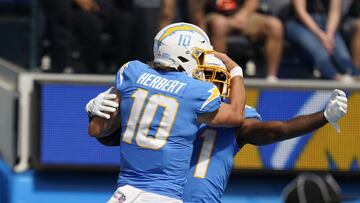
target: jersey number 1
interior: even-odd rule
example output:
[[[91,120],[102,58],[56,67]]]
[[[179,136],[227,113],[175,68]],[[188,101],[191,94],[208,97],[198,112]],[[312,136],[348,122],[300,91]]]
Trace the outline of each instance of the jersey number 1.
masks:
[[[207,130],[200,136],[204,138],[199,155],[198,162],[197,162],[194,174],[194,177],[199,178],[205,178],[208,168],[209,163],[210,165],[210,160],[213,149],[215,143],[216,137],[216,131],[214,130]]]
[[[126,129],[123,135],[122,140],[130,145],[137,129],[135,140],[137,145],[141,147],[146,148],[157,150],[161,149],[166,143],[169,136],[177,113],[178,107],[178,103],[176,99],[171,97],[166,96],[159,94],[155,94],[148,97],[149,92],[142,89],[138,89],[131,95],[134,100],[132,105]],[[162,113],[160,122],[158,125],[156,133],[153,137],[148,136],[150,128],[159,106],[164,108]],[[148,100],[145,106],[144,105],[147,98]],[[141,112],[143,112],[141,117],[140,119]]]

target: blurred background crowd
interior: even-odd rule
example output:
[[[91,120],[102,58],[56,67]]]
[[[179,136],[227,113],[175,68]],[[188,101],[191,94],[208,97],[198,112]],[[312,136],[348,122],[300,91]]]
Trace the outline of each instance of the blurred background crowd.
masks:
[[[0,56],[34,71],[64,73],[112,74],[125,62],[131,60],[151,61],[153,57],[152,50],[153,37],[158,30],[171,23],[181,21],[194,23],[204,29],[209,35],[216,51],[225,52],[242,65],[247,77],[265,78],[270,82],[275,82],[280,78],[318,78],[342,81],[346,83],[355,83],[360,81],[360,1],[354,0],[36,0],[1,0],[0,9],[1,39]]]
[[[360,93],[360,0],[0,0],[0,138],[0,202],[55,202],[102,202],[110,196],[115,186],[120,155],[116,148],[103,147],[87,136],[88,118],[84,110],[85,103],[113,83],[114,74],[122,64],[130,60],[152,61],[153,57],[153,40],[156,33],[165,26],[173,22],[188,22],[198,25],[207,32],[215,49],[226,53],[243,67],[245,78],[260,78],[265,80],[248,80],[247,87],[247,104],[256,107],[264,120],[287,120],[300,115],[322,111],[331,95],[330,89],[337,88],[345,90],[349,100],[349,111],[340,124],[342,131],[340,137],[329,125],[302,137],[277,144],[258,147],[247,145],[235,159],[233,176],[229,180],[229,185],[224,197],[224,202],[280,202],[281,190],[285,202],[296,202],[298,187],[291,183],[305,180],[299,177],[286,186],[298,174],[304,170],[334,173],[345,193],[353,193],[360,197],[359,174],[360,141],[359,137]],[[317,193],[316,186],[309,184],[309,188],[304,187],[305,194]],[[309,79],[304,81],[293,80],[287,81],[282,79]],[[34,74],[30,73],[64,73],[60,74]],[[321,79],[326,82],[318,82],[312,79]],[[336,84],[329,81],[341,81]]]

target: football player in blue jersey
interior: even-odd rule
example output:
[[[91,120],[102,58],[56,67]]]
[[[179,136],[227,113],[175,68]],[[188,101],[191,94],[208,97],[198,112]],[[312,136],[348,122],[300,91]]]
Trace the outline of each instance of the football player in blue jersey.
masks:
[[[121,108],[110,119],[101,119],[95,116],[89,123],[89,135],[96,137],[102,137],[112,133],[115,129],[121,128],[121,146],[120,150],[121,162],[117,190],[108,202],[182,202],[183,189],[189,167],[195,137],[201,123],[206,123],[212,125],[226,125],[237,126],[242,124],[244,119],[243,114],[245,98],[245,92],[242,80],[242,70],[236,63],[224,54],[212,51],[208,36],[199,27],[186,23],[176,23],[163,28],[156,36],[154,42],[154,63],[146,64],[139,61],[132,61],[122,66],[116,75],[115,84],[115,93]],[[224,62],[230,74],[232,84],[229,104],[221,103],[219,90],[215,85],[206,81],[197,80],[192,76],[202,77],[202,72],[196,72],[195,68],[202,63],[204,54],[216,55]]]
[[[338,130],[336,122],[347,113],[347,99],[345,93],[339,90],[334,90],[325,111],[307,115],[303,115],[287,121],[277,121],[261,122],[261,118],[254,108],[247,106],[245,108],[245,120],[242,126],[238,128],[213,128],[203,124],[197,133],[197,137],[194,143],[194,150],[191,161],[191,165],[184,191],[183,202],[220,202],[230,175],[233,163],[233,158],[245,144],[262,145],[280,141],[296,137],[319,128],[330,122]],[[213,58],[207,57],[213,61],[207,62],[204,67],[199,66],[204,72],[207,80],[217,85],[223,96],[227,96],[229,83],[228,74],[217,63]],[[103,114],[107,114],[115,110],[116,105],[92,105],[92,110],[97,115],[105,118]],[[119,137],[113,134],[107,137],[100,138],[99,141],[106,145],[119,145]],[[101,103],[105,103],[99,101],[112,101],[105,97],[111,93],[102,93],[95,99]],[[101,111],[105,107],[113,108],[108,111],[105,110]],[[116,98],[116,95],[111,96]]]
[[[242,126],[237,128],[214,128],[207,125],[203,125],[198,132],[197,137],[194,143],[194,150],[191,161],[191,165],[184,191],[183,202],[196,202],[213,203],[220,202],[233,166],[233,159],[240,150],[245,144],[262,145],[269,144],[300,136],[317,129],[330,122],[338,132],[339,128],[336,122],[347,113],[347,99],[345,93],[340,90],[334,90],[325,110],[325,111],[312,114],[299,116],[288,121],[275,121],[261,122],[261,118],[255,109],[249,106],[245,106],[245,120]],[[224,67],[218,66],[212,69],[205,66],[201,68],[205,73],[206,79],[216,85],[222,93],[228,92],[228,87],[229,80],[222,76],[227,76],[216,69],[224,69]]]

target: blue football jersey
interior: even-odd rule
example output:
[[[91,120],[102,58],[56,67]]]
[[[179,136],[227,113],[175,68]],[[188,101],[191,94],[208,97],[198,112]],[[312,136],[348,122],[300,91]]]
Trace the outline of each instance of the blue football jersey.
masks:
[[[118,186],[130,185],[143,190],[170,197],[181,199],[193,149],[193,143],[200,126],[196,122],[197,116],[206,113],[215,111],[220,107],[221,103],[218,89],[212,84],[194,79],[181,72],[169,72],[157,71],[145,64],[139,61],[131,61],[123,66],[118,72],[116,78],[115,85],[121,96],[121,125],[122,129],[121,138],[121,158],[120,171],[118,181]]]
[[[194,150],[191,161],[191,167],[188,175],[188,179],[184,189],[183,201],[188,203],[193,202],[200,202],[209,203],[220,202],[233,166],[233,159],[240,149],[236,140],[235,128],[214,128],[204,125],[203,125],[199,131],[196,139],[194,143]],[[249,106],[245,106],[245,118],[253,118],[261,120],[260,116],[255,109]]]

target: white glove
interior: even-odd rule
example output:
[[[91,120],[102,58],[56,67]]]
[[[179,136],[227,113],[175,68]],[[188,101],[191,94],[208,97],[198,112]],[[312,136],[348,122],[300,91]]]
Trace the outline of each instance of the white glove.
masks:
[[[112,113],[116,111],[119,105],[117,102],[113,101],[117,96],[118,95],[110,93],[112,92],[114,87],[110,88],[104,92],[100,93],[99,95],[92,99],[86,104],[86,108],[85,109],[88,114],[90,117],[97,116],[103,118],[108,119],[110,118],[110,114],[108,113]]]
[[[346,114],[347,110],[347,99],[346,95],[343,91],[336,89],[334,89],[332,94],[325,110],[324,113],[325,118],[328,120],[331,125],[335,128],[338,133],[340,133],[340,128],[338,124],[336,122]]]

